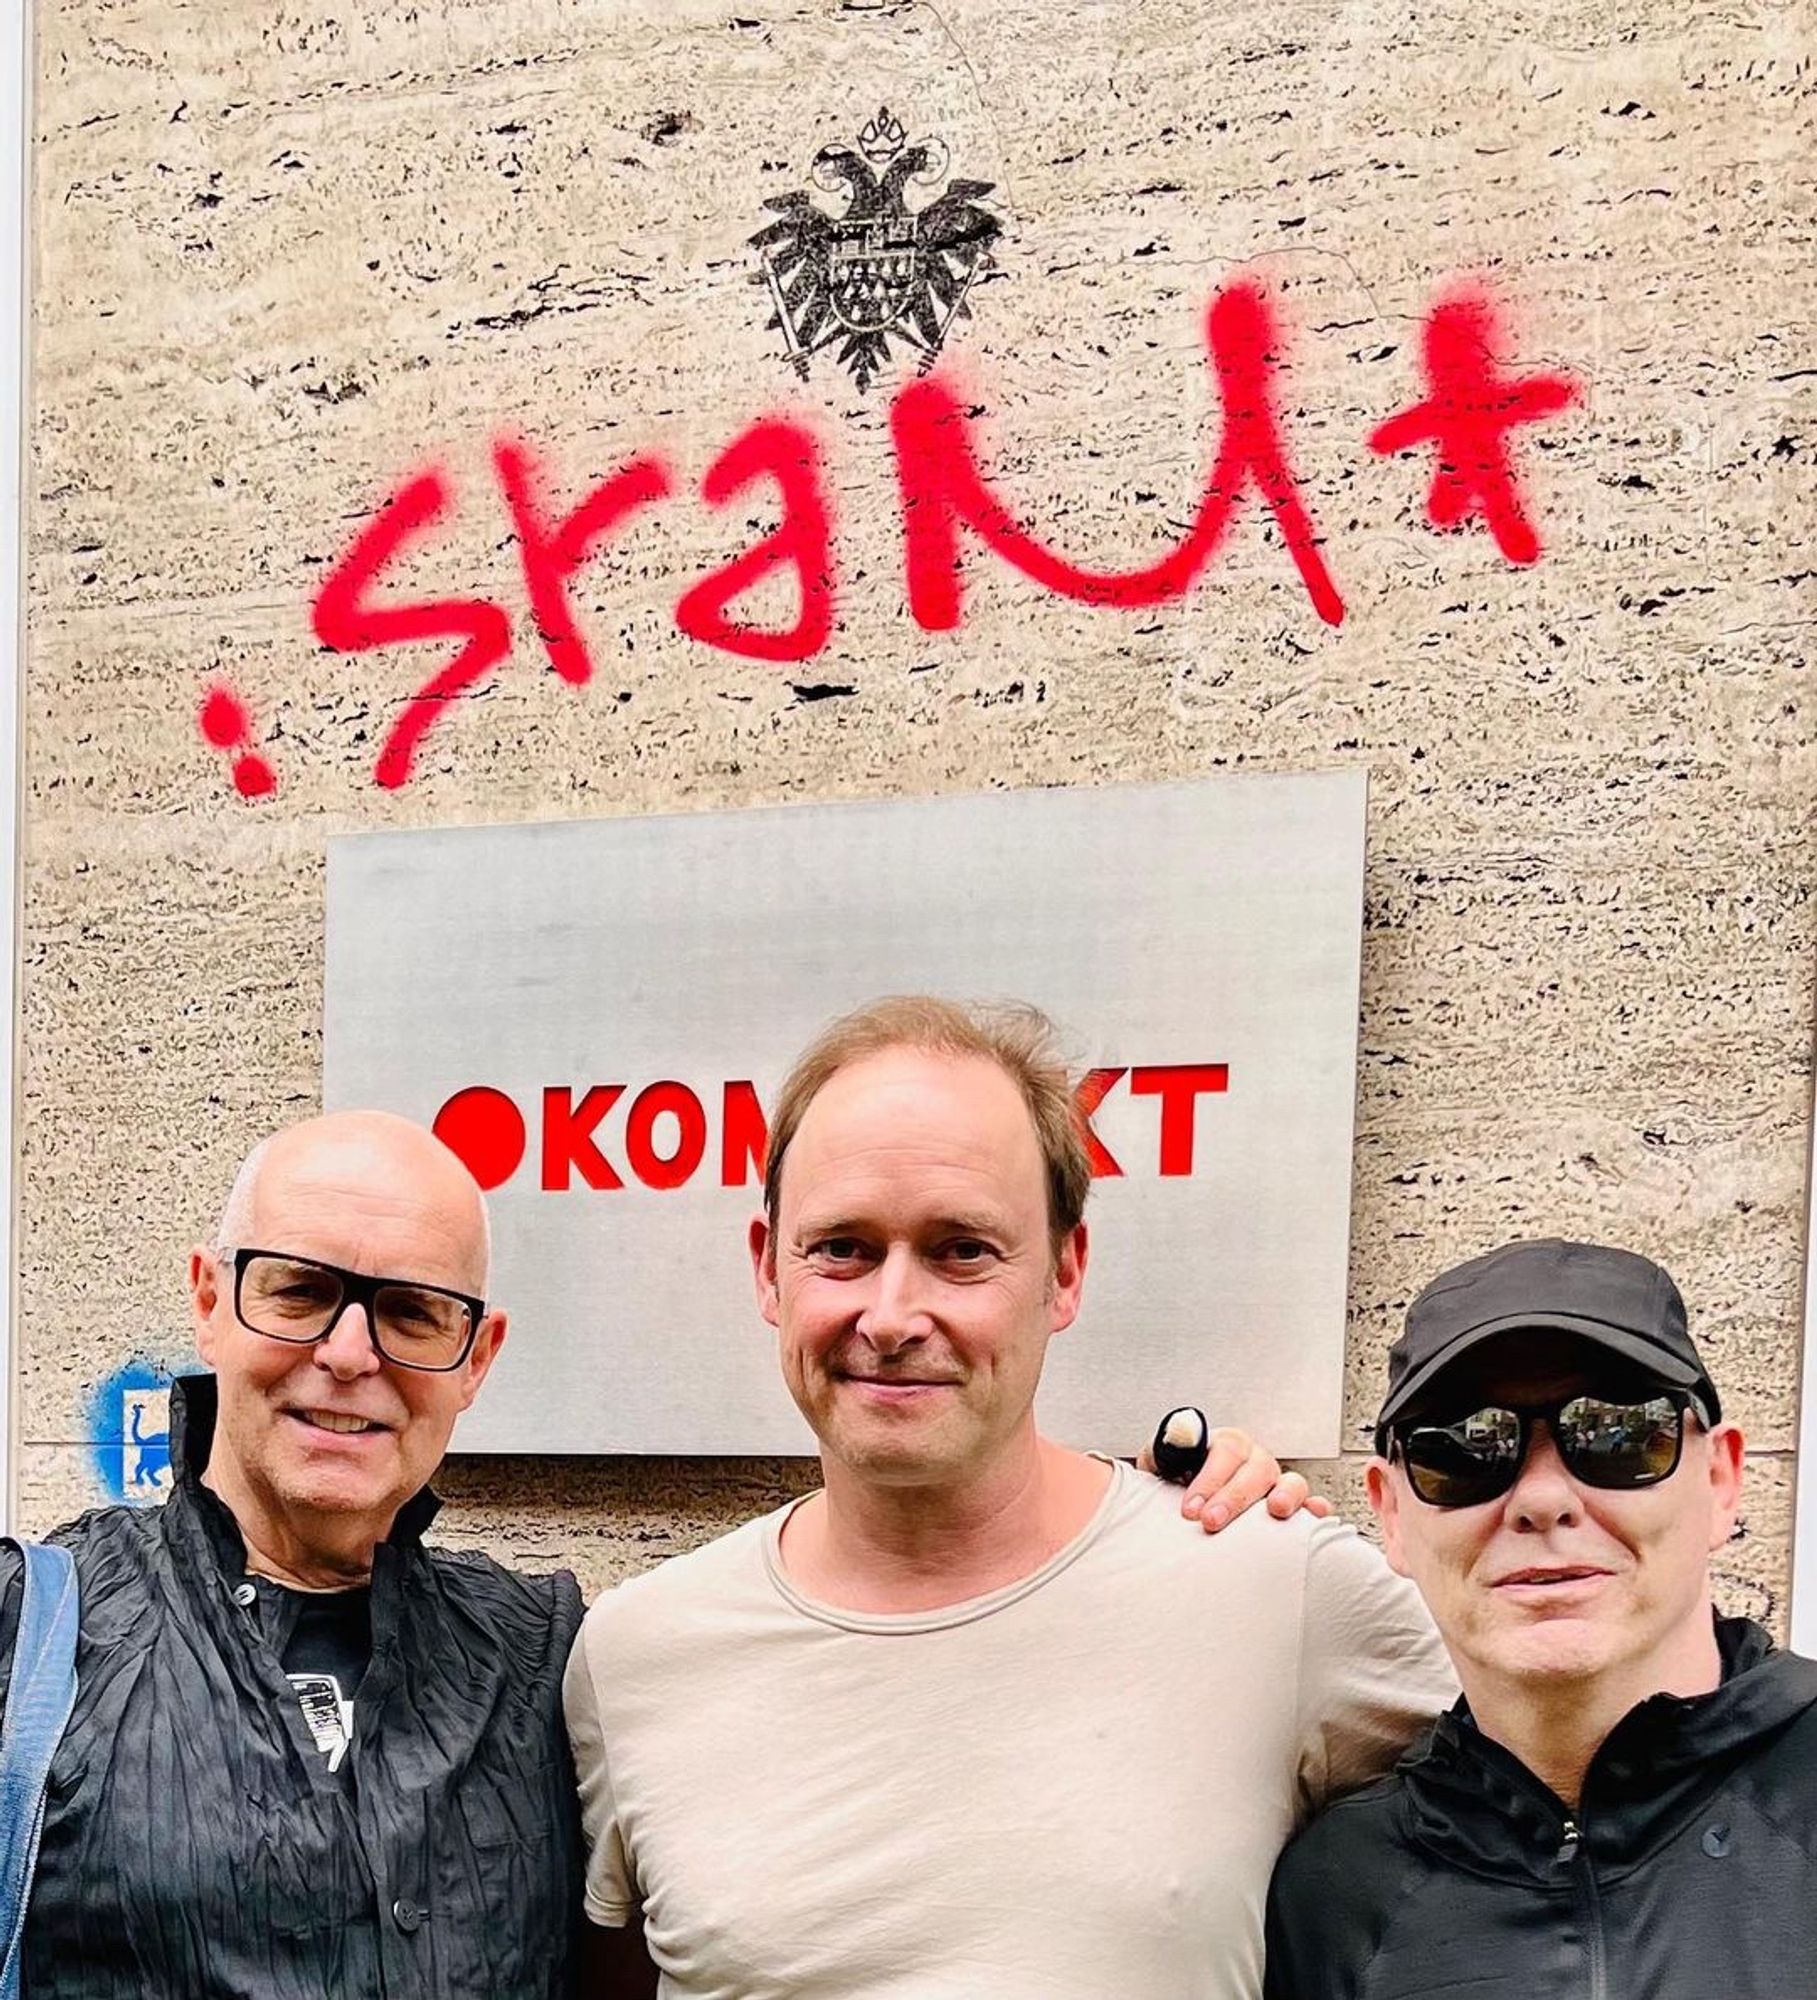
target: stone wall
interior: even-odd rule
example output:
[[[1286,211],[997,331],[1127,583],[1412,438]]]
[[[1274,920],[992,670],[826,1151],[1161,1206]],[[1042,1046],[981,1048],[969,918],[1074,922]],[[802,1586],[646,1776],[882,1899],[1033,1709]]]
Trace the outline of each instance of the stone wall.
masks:
[[[1808,10],[1767,0],[1464,4],[802,4],[492,0],[43,0],[36,13],[17,1412],[24,1520],[39,1528],[97,1498],[89,1399],[127,1359],[183,1357],[182,1260],[253,1136],[319,1099],[324,843],[345,830],[1362,764],[1372,773],[1346,1420],[1360,1423],[1405,1300],[1436,1268],[1515,1232],[1611,1235],[1669,1263],[1752,1447],[1752,1498],[1723,1589],[1784,1628],[1812,1047],[1811,153]],[[818,149],[855,140],[881,105],[942,145],[947,178],[986,182],[1000,229],[942,355],[995,490],[1040,539],[1084,568],[1127,573],[1166,555],[1195,517],[1225,415],[1206,349],[1206,308],[1253,281],[1269,302],[1277,424],[1344,618],[1330,624],[1254,495],[1196,581],[1143,607],[1073,600],[971,544],[958,629],[925,630],[906,595],[889,411],[916,358],[897,341],[865,388],[830,347],[791,373],[749,240],[810,177]],[[449,1533],[605,1582],[804,1483],[799,1464],[466,1459],[449,1466]],[[715,510],[700,481],[735,435],[774,414],[808,427],[822,451],[838,574],[831,640],[796,663],[744,658],[677,629],[678,597],[777,521],[769,487]],[[1486,298],[1507,375],[1569,378],[1574,401],[1504,434],[1519,520],[1440,533],[1427,511],[1434,451],[1372,452],[1371,431],[1427,396],[1422,347],[1439,306]],[[434,468],[444,509],[390,561],[379,596],[494,600],[512,620],[512,647],[428,728],[401,785],[373,775],[412,694],[452,653],[447,638],[349,653],[318,642],[311,609],[382,502]],[[623,525],[573,583],[586,683],[550,671],[491,451],[515,438],[557,512],[641,450],[665,454],[676,490]],[[217,684],[245,705],[243,741],[215,748],[198,721]],[[795,598],[781,575],[736,608],[786,627]],[[1356,1501],[1356,1460],[1320,1472]]]

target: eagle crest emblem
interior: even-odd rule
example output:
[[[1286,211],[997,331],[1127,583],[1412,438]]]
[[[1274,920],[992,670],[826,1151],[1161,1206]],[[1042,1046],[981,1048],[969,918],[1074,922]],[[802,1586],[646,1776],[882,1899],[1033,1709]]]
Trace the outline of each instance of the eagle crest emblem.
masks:
[[[906,127],[885,107],[859,134],[857,146],[831,145],[818,152],[812,173],[816,186],[829,193],[846,190],[846,210],[837,216],[818,206],[804,189],[764,201],[778,218],[750,237],[763,266],[753,282],[766,287],[776,312],[768,324],[782,333],[786,357],[805,380],[811,356],[837,341],[837,358],[865,391],[896,340],[917,352],[922,372],[932,364],[956,319],[971,316],[966,297],[979,274],[991,265],[990,247],[1001,232],[1001,221],[982,203],[994,184],[958,179],[924,207],[909,209],[908,190],[938,186],[947,173],[948,151],[937,139],[908,143]]]

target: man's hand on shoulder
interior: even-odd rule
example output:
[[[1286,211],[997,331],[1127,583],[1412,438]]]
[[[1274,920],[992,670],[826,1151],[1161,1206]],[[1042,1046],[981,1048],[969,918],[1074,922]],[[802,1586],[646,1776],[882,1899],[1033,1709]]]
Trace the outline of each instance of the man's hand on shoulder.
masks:
[[[1320,1519],[1334,1511],[1329,1499],[1312,1493],[1302,1474],[1283,1470],[1276,1458],[1238,1427],[1210,1427],[1203,1413],[1190,1405],[1168,1412],[1138,1459],[1141,1468],[1185,1488],[1180,1511],[1189,1518],[1197,1518],[1207,1533],[1215,1533],[1260,1500],[1272,1517],[1283,1520],[1302,1510]]]

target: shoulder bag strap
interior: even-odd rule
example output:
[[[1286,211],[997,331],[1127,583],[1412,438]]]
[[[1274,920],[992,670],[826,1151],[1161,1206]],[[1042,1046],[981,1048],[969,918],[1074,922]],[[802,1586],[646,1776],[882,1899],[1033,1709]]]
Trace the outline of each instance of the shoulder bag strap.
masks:
[[[52,1758],[74,1703],[78,1597],[74,1564],[67,1550],[46,1545],[17,1542],[24,1560],[20,1615],[0,1741],[0,2000],[13,2000],[19,1991],[21,1937],[42,1827],[46,1786]]]

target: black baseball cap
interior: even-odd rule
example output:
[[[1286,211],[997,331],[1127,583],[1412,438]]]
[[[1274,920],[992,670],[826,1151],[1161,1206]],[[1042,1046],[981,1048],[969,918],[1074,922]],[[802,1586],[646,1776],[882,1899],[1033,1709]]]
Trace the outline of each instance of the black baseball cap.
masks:
[[[1642,1255],[1610,1246],[1547,1239],[1510,1243],[1445,1272],[1417,1295],[1408,1310],[1404,1332],[1389,1353],[1387,1394],[1376,1421],[1376,1449],[1385,1452],[1388,1429],[1453,1362],[1494,1335],[1523,1330],[1553,1330],[1573,1334],[1640,1368],[1663,1385],[1689,1391],[1706,1423],[1720,1421],[1720,1399],[1689,1334],[1684,1301],[1668,1272]]]

